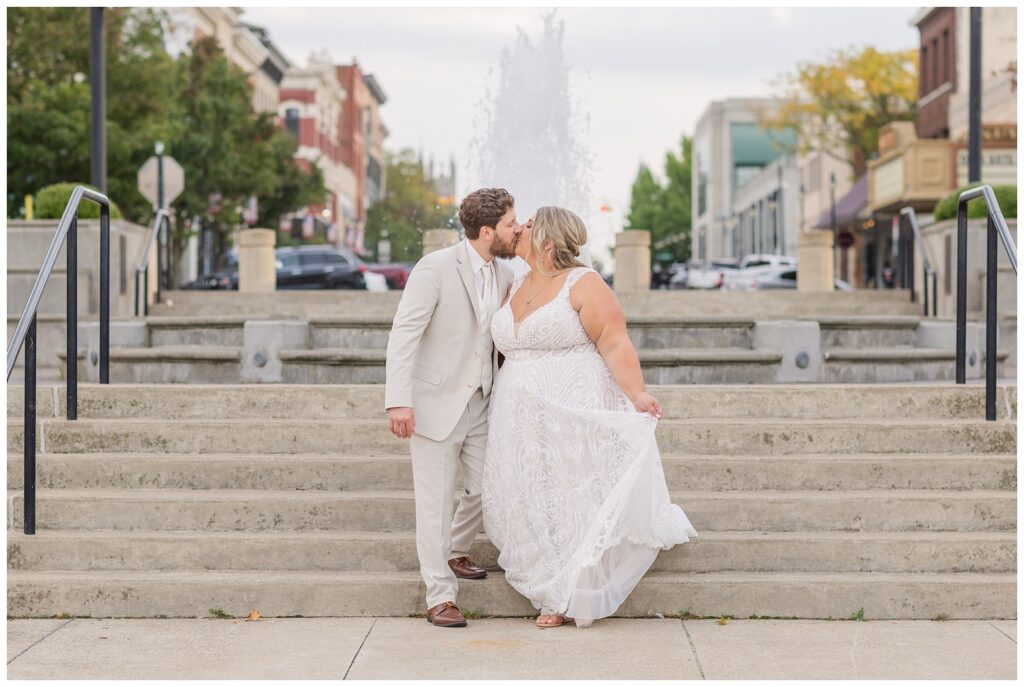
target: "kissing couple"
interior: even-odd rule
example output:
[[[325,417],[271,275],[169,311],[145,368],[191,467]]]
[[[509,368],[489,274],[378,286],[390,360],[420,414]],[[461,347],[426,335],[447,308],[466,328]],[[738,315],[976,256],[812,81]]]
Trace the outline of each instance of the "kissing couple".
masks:
[[[646,390],[637,354],[629,338],[621,305],[600,275],[577,259],[588,237],[583,221],[570,210],[542,206],[524,225],[518,224],[512,195],[505,189],[487,188],[470,193],[460,204],[459,215],[466,239],[425,256],[412,269],[394,319],[387,348],[385,405],[391,433],[410,442],[415,500],[417,553],[426,590],[427,621],[439,627],[464,627],[468,623],[455,603],[460,579],[481,579],[488,574],[468,557],[481,525],[499,552],[498,562],[510,584],[540,611],[536,624],[544,629],[572,621],[580,628],[613,614],[652,565],[658,552],[698,536],[682,509],[671,503],[654,434],[663,408]],[[507,260],[519,256],[531,270],[515,280]],[[456,507],[456,479],[460,468],[463,484]]]

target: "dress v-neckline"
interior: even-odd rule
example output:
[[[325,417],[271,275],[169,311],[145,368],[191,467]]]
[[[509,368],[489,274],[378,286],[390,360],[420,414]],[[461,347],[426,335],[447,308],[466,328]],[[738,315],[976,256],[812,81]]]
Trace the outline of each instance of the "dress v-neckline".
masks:
[[[516,321],[514,311],[512,307],[512,301],[515,294],[510,297],[508,305],[513,322],[513,331],[514,339],[518,341],[520,332],[523,324],[535,314],[549,306],[560,298],[564,289],[573,270],[569,270],[566,274],[562,285],[554,297],[525,316],[522,320]]]

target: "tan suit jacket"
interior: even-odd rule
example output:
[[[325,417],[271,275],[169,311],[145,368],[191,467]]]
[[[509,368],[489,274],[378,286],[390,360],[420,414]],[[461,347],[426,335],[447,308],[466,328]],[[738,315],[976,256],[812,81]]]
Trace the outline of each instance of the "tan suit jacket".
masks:
[[[478,321],[479,297],[467,250],[474,250],[464,241],[427,255],[417,263],[410,275],[394,319],[387,347],[385,408],[412,407],[415,413],[416,433],[435,441],[441,441],[451,433],[480,383],[479,362],[483,347]],[[498,300],[494,308],[500,307],[513,279],[512,267],[501,259],[494,262]],[[492,372],[497,373],[497,350],[492,346]]]

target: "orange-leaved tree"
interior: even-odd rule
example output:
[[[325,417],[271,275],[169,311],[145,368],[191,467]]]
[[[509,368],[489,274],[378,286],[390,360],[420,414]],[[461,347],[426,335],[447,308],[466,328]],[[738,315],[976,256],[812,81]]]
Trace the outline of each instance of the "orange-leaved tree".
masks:
[[[781,102],[775,112],[765,112],[761,118],[763,127],[774,129],[791,128],[796,131],[799,151],[821,150],[851,164],[856,179],[866,172],[868,159],[877,149],[880,128],[891,121],[915,119],[918,90],[918,53],[916,49],[884,53],[872,47],[834,51],[828,61],[821,63],[803,62],[798,64],[795,73],[785,74],[775,84],[780,91]]]

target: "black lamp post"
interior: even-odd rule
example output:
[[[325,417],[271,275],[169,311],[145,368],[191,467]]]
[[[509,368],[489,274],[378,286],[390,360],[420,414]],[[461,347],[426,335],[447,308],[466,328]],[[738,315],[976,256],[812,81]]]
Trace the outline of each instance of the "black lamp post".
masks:
[[[106,112],[105,94],[106,90],[104,7],[92,7],[90,11],[90,74],[91,108],[90,136],[91,142],[91,184],[105,194],[107,194],[106,134],[105,120]]]
[[[829,177],[830,187],[830,216],[831,230],[833,238],[833,267],[835,270],[837,250],[837,220],[836,209],[835,190],[836,180],[835,173],[831,172]]]
[[[973,6],[970,10],[969,79],[969,100],[968,115],[969,121],[968,144],[968,182],[972,183],[981,181],[981,50],[982,28],[982,8]]]

